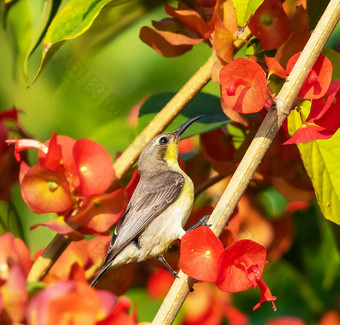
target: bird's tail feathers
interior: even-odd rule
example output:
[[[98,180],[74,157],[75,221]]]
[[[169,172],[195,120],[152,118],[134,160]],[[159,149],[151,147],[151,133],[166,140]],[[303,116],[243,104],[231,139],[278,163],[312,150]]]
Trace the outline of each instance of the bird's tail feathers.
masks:
[[[100,277],[106,272],[110,265],[111,264],[106,264],[95,277],[92,281],[90,285],[90,287],[94,287],[97,283]]]

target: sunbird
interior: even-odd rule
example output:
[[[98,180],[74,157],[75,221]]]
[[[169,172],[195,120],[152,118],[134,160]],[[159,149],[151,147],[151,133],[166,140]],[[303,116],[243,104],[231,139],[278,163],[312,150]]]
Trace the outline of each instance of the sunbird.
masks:
[[[194,186],[192,181],[178,165],[178,148],[181,136],[190,125],[203,116],[197,116],[187,121],[174,132],[157,135],[145,146],[140,155],[138,169],[140,180],[123,215],[117,225],[108,248],[107,256],[100,271],[89,285],[94,286],[102,275],[110,268],[133,262],[140,262],[152,257],[156,257],[160,261],[177,277],[177,274],[166,261],[163,254],[170,247],[174,240],[181,239],[186,232],[183,228],[187,221],[191,212],[194,200]],[[205,216],[187,231],[194,229],[200,225],[205,224],[208,216]]]

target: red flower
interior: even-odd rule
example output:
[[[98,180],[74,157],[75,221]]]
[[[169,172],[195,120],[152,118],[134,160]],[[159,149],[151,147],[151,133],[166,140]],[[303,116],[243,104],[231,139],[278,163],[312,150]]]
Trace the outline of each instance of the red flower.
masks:
[[[276,48],[285,42],[288,37],[290,33],[290,27],[289,20],[284,11],[282,7],[281,0],[265,0],[262,4],[257,10],[254,15],[250,20],[248,25],[253,35],[259,39],[263,48],[267,50]]]
[[[115,176],[110,155],[101,145],[93,141],[86,139],[75,140],[66,136],[59,136],[54,133],[50,139],[44,143],[30,139],[8,140],[9,144],[15,142],[15,156],[20,160],[20,152],[27,149],[38,149],[39,164],[29,167],[25,162],[21,162],[20,175],[21,194],[28,207],[35,213],[42,213],[55,212],[62,217],[33,226],[44,225],[61,234],[72,234],[73,238],[78,240],[83,236],[78,232],[73,230],[67,222],[70,217],[75,224],[80,227],[80,231],[86,234],[91,233],[104,233],[119,220],[127,205],[129,191],[117,188],[111,193],[105,193],[111,185]],[[133,187],[135,182],[128,187]]]
[[[111,158],[107,151],[100,145],[92,140],[85,139],[81,139],[76,141],[73,147],[73,155],[80,183],[80,187],[81,193],[85,196],[102,193],[106,191],[111,184],[115,176]]]
[[[28,325],[69,324],[97,324],[101,321],[106,319],[113,312],[116,301],[115,297],[109,292],[98,290],[98,291],[81,282],[71,281],[58,282],[55,286],[46,288],[33,297],[29,305],[27,312]]]
[[[163,299],[166,295],[170,288],[174,280],[174,277],[167,272],[166,270],[162,269],[158,269],[148,278],[147,285],[147,291],[151,298],[156,299]]]
[[[204,226],[191,231],[184,235],[181,241],[180,260],[180,264],[183,272],[198,280],[204,281],[215,282],[217,275],[217,264],[220,253],[223,251],[223,245],[213,232],[208,227]]]
[[[332,76],[333,68],[331,61],[324,55],[320,54],[308,76],[301,89],[298,96],[304,99],[317,99],[323,97],[329,88]],[[301,53],[301,51],[292,56],[289,60],[287,64],[286,71],[288,75],[292,70]]]
[[[268,75],[274,74],[281,78],[286,78],[286,73],[285,69],[281,66],[278,60],[274,57],[269,57],[265,55],[265,60],[269,70],[268,73]]]
[[[289,145],[287,144],[302,143],[320,139],[327,139],[331,138],[334,133],[334,131],[323,128],[316,125],[310,125],[306,123],[303,123],[302,127],[301,127],[296,131],[292,137],[282,144]]]
[[[160,54],[166,57],[172,57],[181,55],[192,49],[193,45],[200,43],[209,38],[212,31],[209,25],[201,16],[198,11],[192,9],[183,3],[179,3],[177,9],[165,4],[165,11],[174,18],[166,18],[158,22],[153,22],[154,29],[146,26],[142,27],[140,33],[140,39],[155,50]]]
[[[336,131],[340,126],[340,81],[335,81],[330,84],[329,88],[323,97],[313,100],[310,113],[306,121],[310,123],[314,123],[329,130]]]
[[[243,58],[238,58],[222,68],[220,72],[220,78],[222,98],[227,108],[234,110],[234,111],[246,114],[258,112],[263,108],[267,97],[266,88],[267,90],[267,83],[266,76],[262,68],[255,62],[249,59]]]
[[[21,323],[24,317],[26,306],[28,302],[28,294],[26,286],[26,278],[31,266],[31,262],[29,250],[23,241],[18,238],[14,238],[11,233],[5,233],[0,236],[0,305],[0,323],[3,324]]]
[[[249,289],[251,287],[260,287],[261,297],[260,302],[254,306],[253,310],[257,309],[264,301],[272,301],[273,309],[276,310],[276,307],[274,303],[277,297],[272,296],[268,287],[261,277],[266,263],[266,251],[264,247],[250,240],[240,240],[225,249],[220,256],[218,263],[218,274],[216,283],[220,290],[230,292],[237,292]]]
[[[20,184],[21,191],[23,199],[32,212],[39,213],[47,213],[51,212],[62,213],[71,208],[74,203],[71,194],[68,182],[64,175],[53,171],[41,165],[35,165],[26,172]]]

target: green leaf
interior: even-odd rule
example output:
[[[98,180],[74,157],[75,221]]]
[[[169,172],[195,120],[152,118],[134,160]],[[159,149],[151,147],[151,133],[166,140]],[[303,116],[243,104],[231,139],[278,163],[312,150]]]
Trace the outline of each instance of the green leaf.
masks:
[[[216,96],[205,93],[200,93],[193,99],[169,125],[164,132],[172,132],[188,120],[199,115],[203,115],[205,116],[192,124],[184,134],[182,138],[186,138],[213,130],[232,122],[223,112],[220,105],[220,99]],[[139,116],[136,129],[136,133],[139,134],[161,110],[170,100],[174,95],[174,93],[164,93],[160,94],[154,95],[147,99],[140,109]]]
[[[246,26],[247,23],[250,18],[255,12],[259,6],[263,3],[264,0],[232,0],[234,8],[236,13],[237,23],[238,26],[242,27]]]
[[[77,38],[77,43],[72,52],[75,57],[80,56],[84,51],[88,52],[91,51],[95,52],[110,42],[116,35],[152,10],[156,7],[164,4],[164,1],[156,0],[134,0],[116,7],[115,3],[111,2],[103,8],[89,30],[81,37]]]
[[[262,206],[267,216],[272,219],[276,219],[278,218],[284,213],[287,206],[288,202],[280,193],[278,193],[274,187],[268,187],[259,192],[258,197],[258,199]]]
[[[325,218],[338,224],[340,224],[340,170],[339,166],[340,148],[339,144],[340,138],[340,131],[338,130],[330,139],[324,140],[319,140],[298,144],[298,148],[300,152],[304,165],[313,185],[320,208]],[[293,131],[293,129],[297,130],[299,126],[299,117],[297,117],[298,112],[292,111],[288,118],[289,132]]]
[[[45,35],[47,29],[58,10],[61,3],[61,0],[45,0],[44,6],[40,21],[30,45],[30,47],[26,54],[24,62],[24,72],[26,79],[28,76],[28,60],[40,43]]]
[[[11,202],[0,201],[0,234],[6,232],[11,232],[15,237],[19,237],[23,239],[24,239],[23,228],[21,222],[21,221],[16,210],[14,206]]]
[[[64,41],[73,39],[81,35],[90,28],[93,22],[105,5],[112,1],[108,0],[70,0],[56,16],[55,16],[47,30],[46,34],[43,41],[43,51],[41,64],[36,75],[33,80],[32,84],[39,75],[46,64],[63,43]],[[117,6],[130,0],[116,0],[111,4]]]

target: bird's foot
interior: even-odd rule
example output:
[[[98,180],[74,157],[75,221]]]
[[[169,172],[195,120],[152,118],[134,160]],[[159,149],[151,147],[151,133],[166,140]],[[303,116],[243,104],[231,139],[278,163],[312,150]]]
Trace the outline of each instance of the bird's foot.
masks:
[[[178,274],[169,264],[165,259],[163,255],[158,255],[160,256],[156,256],[156,259],[161,262],[166,266],[166,267],[174,276],[175,277],[179,278]]]

